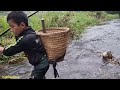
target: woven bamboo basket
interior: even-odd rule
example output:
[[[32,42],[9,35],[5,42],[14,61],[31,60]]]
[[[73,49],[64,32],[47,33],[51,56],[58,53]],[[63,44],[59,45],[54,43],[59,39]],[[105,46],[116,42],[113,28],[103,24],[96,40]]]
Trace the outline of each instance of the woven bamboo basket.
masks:
[[[37,31],[37,36],[38,34],[43,44],[47,54],[49,61],[55,61],[66,53],[67,43],[68,45],[69,33],[70,32],[69,28],[65,27],[54,27],[50,28],[46,28],[46,33],[43,33],[41,29],[38,33]]]

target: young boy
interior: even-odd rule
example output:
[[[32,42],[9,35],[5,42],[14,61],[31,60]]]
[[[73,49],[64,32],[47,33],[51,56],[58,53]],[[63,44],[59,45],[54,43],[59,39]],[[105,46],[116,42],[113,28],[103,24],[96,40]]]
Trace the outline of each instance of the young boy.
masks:
[[[45,79],[45,75],[47,71],[49,68],[49,64],[48,59],[46,55],[45,50],[42,45],[41,42],[40,42],[38,37],[33,29],[29,26],[28,25],[28,20],[27,16],[24,12],[20,11],[12,11],[12,12],[8,14],[7,21],[11,29],[10,32],[11,30],[14,34],[16,39],[16,44],[13,45],[9,47],[0,47],[0,53],[6,56],[11,56],[21,52],[24,51],[24,52],[28,59],[30,64],[32,64],[34,66],[34,70],[32,72],[30,80],[31,79]]]

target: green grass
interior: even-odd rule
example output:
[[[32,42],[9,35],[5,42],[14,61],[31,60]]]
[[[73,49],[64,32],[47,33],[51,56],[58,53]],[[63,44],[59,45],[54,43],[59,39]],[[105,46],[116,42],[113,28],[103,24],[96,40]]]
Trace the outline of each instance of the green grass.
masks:
[[[1,32],[7,29],[8,27],[6,19],[6,16],[1,16],[0,14],[0,32]]]
[[[30,26],[35,30],[41,30],[42,28],[41,23],[41,19],[44,18],[45,20],[45,22],[46,28],[53,27],[69,27],[73,35],[72,35],[75,39],[78,38],[79,38],[80,34],[84,31],[86,27],[95,25],[107,20],[111,20],[119,17],[118,14],[113,14],[115,15],[109,14],[105,13],[107,12],[102,11],[101,13],[101,17],[99,18],[96,17],[96,13],[99,11],[82,11],[78,12],[72,11],[43,11],[45,12],[40,11],[40,12],[29,18],[29,26]],[[11,33],[9,32],[2,37],[0,37],[0,43],[1,43],[6,46],[15,42],[14,35]],[[6,21],[6,16],[0,15],[0,33],[1,33],[7,29],[8,27],[8,25]],[[0,60],[5,61],[3,60],[7,60],[13,57],[15,58],[15,57],[17,58],[19,56],[20,57],[24,55],[22,54],[17,54],[19,55],[18,56],[16,56],[8,57],[9,58],[2,56],[0,56]]]

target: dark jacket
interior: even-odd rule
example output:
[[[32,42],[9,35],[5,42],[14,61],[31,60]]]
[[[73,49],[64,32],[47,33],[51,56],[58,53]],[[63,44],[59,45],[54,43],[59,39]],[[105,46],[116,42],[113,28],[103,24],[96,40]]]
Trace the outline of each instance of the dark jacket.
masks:
[[[45,64],[47,67],[48,63],[48,60],[45,59],[41,59],[45,56],[43,55],[46,55],[45,50],[42,45],[41,42],[35,32],[31,27],[29,27],[21,33],[16,37],[15,36],[16,40],[16,44],[14,44],[14,45],[7,48],[7,47],[4,49],[3,54],[7,56],[12,56],[12,55],[22,52],[23,50],[28,59],[30,64],[34,65],[38,65],[36,64],[40,63],[44,66]]]

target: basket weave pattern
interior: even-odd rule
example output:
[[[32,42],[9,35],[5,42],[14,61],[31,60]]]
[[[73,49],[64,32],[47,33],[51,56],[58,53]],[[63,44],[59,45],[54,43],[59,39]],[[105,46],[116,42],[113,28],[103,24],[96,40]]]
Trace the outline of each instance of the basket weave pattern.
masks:
[[[66,51],[67,46],[68,42],[67,44],[69,36],[69,30],[70,32],[69,28],[63,27],[58,27],[56,28],[50,28],[46,29],[46,33],[44,33],[41,31],[40,31],[37,33],[40,37],[45,48],[48,56],[48,59],[52,61],[56,61],[55,60],[63,55],[64,55],[64,54]]]

